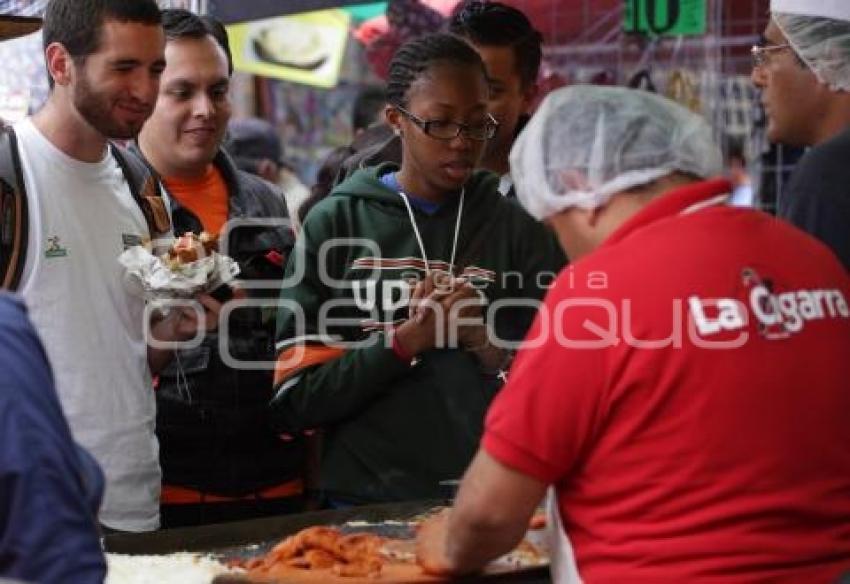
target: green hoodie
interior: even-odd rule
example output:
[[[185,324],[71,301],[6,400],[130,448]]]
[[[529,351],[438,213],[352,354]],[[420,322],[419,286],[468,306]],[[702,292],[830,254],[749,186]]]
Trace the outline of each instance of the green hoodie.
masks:
[[[278,319],[278,350],[277,393],[271,405],[278,428],[287,432],[319,427],[325,430],[320,486],[328,497],[357,503],[406,500],[439,497],[439,481],[459,478],[479,445],[485,412],[501,383],[495,375],[484,373],[473,353],[460,349],[434,349],[422,354],[415,365],[402,361],[395,353],[382,329],[387,323],[406,319],[411,279],[421,279],[425,273],[422,253],[403,198],[380,181],[380,176],[397,168],[390,163],[357,171],[310,212],[289,261]],[[498,177],[479,171],[467,181],[457,247],[454,275],[465,275],[486,296],[489,305],[514,298],[539,300],[565,260],[552,235],[517,206],[497,193]],[[447,269],[453,249],[460,195],[430,215],[412,210],[431,269]],[[533,306],[500,308],[489,322],[502,339],[520,341],[536,311]],[[338,238],[361,238],[332,245]]]

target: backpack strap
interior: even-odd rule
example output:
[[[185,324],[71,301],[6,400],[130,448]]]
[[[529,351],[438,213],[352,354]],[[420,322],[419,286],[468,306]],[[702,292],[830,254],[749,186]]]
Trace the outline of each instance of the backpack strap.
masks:
[[[11,126],[2,126],[0,130],[0,289],[17,290],[22,276],[26,260],[26,248],[28,241],[29,220],[28,205],[16,137]]]
[[[0,130],[0,289],[17,290],[25,267],[29,227],[29,210],[16,136],[11,126],[2,126]],[[171,232],[171,222],[159,182],[144,163],[110,143],[110,149],[128,182],[132,196],[142,210],[152,239],[161,237]]]
[[[128,182],[131,194],[143,212],[152,240],[161,237],[171,232],[171,220],[159,181],[143,161],[110,142],[109,147],[113,156],[116,160]]]

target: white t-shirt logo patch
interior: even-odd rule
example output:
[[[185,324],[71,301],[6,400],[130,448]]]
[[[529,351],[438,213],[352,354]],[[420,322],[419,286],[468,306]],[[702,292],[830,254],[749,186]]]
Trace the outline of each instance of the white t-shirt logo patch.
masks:
[[[54,235],[47,238],[47,245],[45,251],[45,258],[51,258],[64,257],[68,255],[68,250],[61,245],[59,236]]]

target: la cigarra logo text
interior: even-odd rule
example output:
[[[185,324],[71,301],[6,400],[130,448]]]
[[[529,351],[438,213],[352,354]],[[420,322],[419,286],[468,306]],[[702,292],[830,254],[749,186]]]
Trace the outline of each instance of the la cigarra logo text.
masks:
[[[734,298],[704,299],[692,295],[688,300],[689,309],[698,332],[703,338],[721,333],[742,330],[748,326],[750,317],[754,318],[758,325],[759,332],[768,338],[784,338],[802,331],[808,322],[831,318],[850,318],[847,300],[839,289],[803,289],[774,293],[764,284],[757,284],[750,289],[746,304]]]

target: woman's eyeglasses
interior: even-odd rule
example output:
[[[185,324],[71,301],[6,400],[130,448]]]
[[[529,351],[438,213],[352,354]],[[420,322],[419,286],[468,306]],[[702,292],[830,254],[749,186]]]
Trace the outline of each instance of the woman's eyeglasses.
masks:
[[[396,109],[418,126],[427,135],[435,139],[448,141],[457,138],[461,133],[467,138],[478,141],[489,140],[495,136],[499,123],[488,113],[487,118],[482,122],[471,124],[465,124],[440,120],[423,120],[400,106],[394,105]]]
[[[754,45],[751,49],[752,62],[754,67],[761,67],[767,65],[769,62],[771,52],[791,48],[791,44],[785,43],[785,44],[761,46],[759,45]]]

